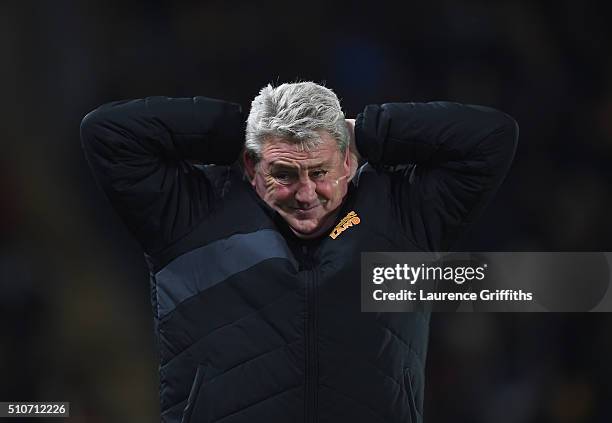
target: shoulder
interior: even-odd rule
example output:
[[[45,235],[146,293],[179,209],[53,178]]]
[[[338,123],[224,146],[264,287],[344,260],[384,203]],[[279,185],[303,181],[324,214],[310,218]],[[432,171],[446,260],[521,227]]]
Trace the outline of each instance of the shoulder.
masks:
[[[410,183],[412,182],[412,175],[417,166],[413,163],[388,166],[374,166],[367,162],[360,167],[359,167],[351,183],[355,188],[375,186],[381,187],[386,186],[390,187],[400,181]]]

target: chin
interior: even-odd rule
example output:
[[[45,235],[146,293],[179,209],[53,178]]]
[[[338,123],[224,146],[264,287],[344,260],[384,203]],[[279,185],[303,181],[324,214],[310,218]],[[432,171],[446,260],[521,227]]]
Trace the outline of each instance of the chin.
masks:
[[[305,217],[307,216],[296,216],[281,209],[278,209],[279,213],[284,219],[297,237],[305,239],[319,237],[328,229],[325,224],[326,220],[326,215],[316,215]]]
[[[316,221],[307,221],[295,219],[290,219],[288,222],[290,226],[296,234],[301,237],[309,237],[317,234],[320,230],[320,222]]]

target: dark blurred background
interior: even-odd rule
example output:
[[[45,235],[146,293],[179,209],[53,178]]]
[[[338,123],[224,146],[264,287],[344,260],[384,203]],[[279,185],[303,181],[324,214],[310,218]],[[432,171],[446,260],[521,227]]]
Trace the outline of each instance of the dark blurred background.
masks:
[[[463,2],[434,0],[418,2],[288,2],[160,1],[59,0],[3,3],[0,17],[2,137],[0,155],[0,400],[72,401],[72,422],[159,422],[157,373],[147,269],[137,243],[132,240],[95,184],[80,149],[79,122],[88,111],[107,101],[156,95],[177,96],[202,95],[240,102],[245,109],[264,84],[302,79],[323,82],[337,92],[349,117],[371,102],[449,100],[487,105],[509,112],[520,123],[520,144],[511,173],[483,217],[464,241],[463,248],[478,251],[610,251],[612,228],[609,219],[612,145],[612,31],[604,5],[574,0],[542,1]],[[427,371],[425,420],[429,423],[612,422],[612,319],[605,313],[495,314],[439,314],[433,316]]]

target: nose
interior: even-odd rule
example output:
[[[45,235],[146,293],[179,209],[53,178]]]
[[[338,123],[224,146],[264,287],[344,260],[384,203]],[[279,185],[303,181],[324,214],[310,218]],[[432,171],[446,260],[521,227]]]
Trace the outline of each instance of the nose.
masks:
[[[295,196],[295,200],[300,203],[311,204],[317,200],[316,187],[316,183],[307,177],[305,178],[300,178],[299,184],[296,191]]]

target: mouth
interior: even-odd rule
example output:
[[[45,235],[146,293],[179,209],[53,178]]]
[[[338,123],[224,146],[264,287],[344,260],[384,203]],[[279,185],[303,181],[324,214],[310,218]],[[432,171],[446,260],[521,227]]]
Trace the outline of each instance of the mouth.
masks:
[[[299,217],[303,216],[307,216],[311,214],[322,205],[321,204],[319,204],[315,205],[306,207],[288,207],[289,212]]]
[[[303,211],[303,212],[311,210],[320,206],[318,204],[313,206],[307,207],[290,207],[288,208],[294,211]]]

